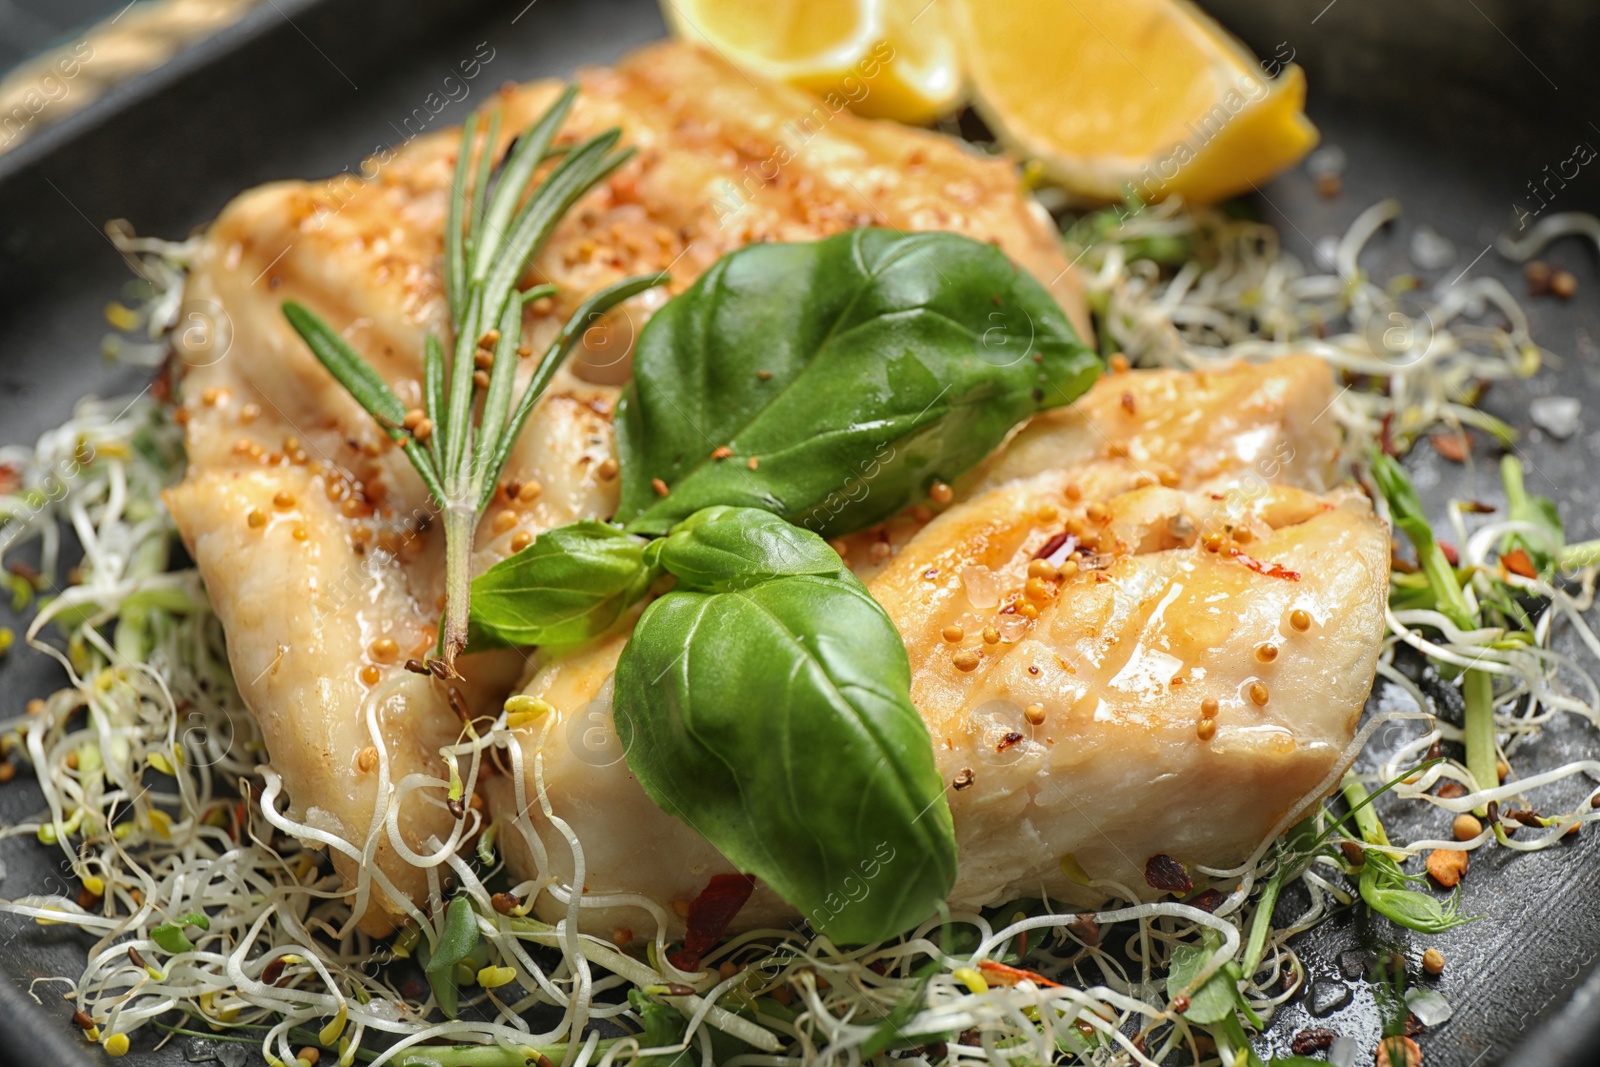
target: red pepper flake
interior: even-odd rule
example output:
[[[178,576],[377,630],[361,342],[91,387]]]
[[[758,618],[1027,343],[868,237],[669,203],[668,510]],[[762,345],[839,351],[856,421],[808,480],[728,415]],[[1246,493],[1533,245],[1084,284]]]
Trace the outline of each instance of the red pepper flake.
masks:
[[[1397,458],[1400,454],[1392,435],[1392,414],[1384,414],[1380,423],[1380,443],[1382,451],[1385,455]]]
[[[1292,1041],[1291,1049],[1295,1055],[1308,1056],[1314,1052],[1324,1050],[1330,1047],[1338,1036],[1334,1031],[1322,1028],[1308,1028],[1296,1034]]]
[[[1436,451],[1445,459],[1455,463],[1464,463],[1471,449],[1471,437],[1464,431],[1458,432],[1433,434],[1429,439]]]
[[[1070,534],[1064,531],[1053,536],[1048,540],[1035,552],[1031,558],[1036,559],[1042,559],[1051,556],[1068,543],[1071,538]]]
[[[1229,554],[1243,564],[1255,572],[1271,577],[1284,579],[1290,581],[1299,581],[1301,576],[1299,572],[1284,567],[1276,563],[1260,561],[1248,555],[1238,548],[1229,548]]]
[[[997,752],[1003,752],[1018,743],[1023,739],[1023,734],[1013,731],[1006,733],[997,746]]]
[[[20,469],[10,464],[0,464],[0,494],[11,494],[21,487],[22,481],[22,473]]]
[[[1527,553],[1521,547],[1500,556],[1500,562],[1508,571],[1526,578],[1532,579],[1537,577],[1537,571]]]
[[[743,874],[720,874],[712,877],[706,888],[690,903],[687,919],[687,929],[682,949],[667,957],[673,965],[684,971],[699,970],[703,955],[720,941],[727,927],[749,898],[755,885],[755,876]]]
[[[1009,987],[1013,987],[1026,980],[1042,988],[1061,988],[1060,984],[1052,981],[1033,971],[1014,967],[994,961],[985,960],[978,963],[977,968],[991,984]]]
[[[1459,565],[1459,552],[1452,543],[1438,539],[1437,544],[1449,564],[1454,567]]]
[[[1145,881],[1153,888],[1178,895],[1185,895],[1192,891],[1194,887],[1192,879],[1183,865],[1168,854],[1155,854],[1147,859],[1144,871]]]
[[[667,484],[661,478],[657,477],[651,480],[652,487],[656,494],[663,497],[667,496],[669,491]]]
[[[725,446],[718,446],[711,454],[712,460],[721,460],[730,457],[734,454],[732,448]]]

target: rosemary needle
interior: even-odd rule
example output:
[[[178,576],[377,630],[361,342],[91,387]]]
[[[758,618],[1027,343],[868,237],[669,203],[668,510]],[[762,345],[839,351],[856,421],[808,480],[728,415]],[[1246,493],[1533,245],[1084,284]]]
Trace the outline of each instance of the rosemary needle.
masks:
[[[441,512],[446,544],[446,600],[438,647],[445,675],[456,676],[454,660],[466,643],[470,588],[469,566],[475,528],[530,412],[588,323],[615,305],[666,280],[665,273],[629,278],[593,293],[576,310],[542,355],[529,382],[518,394],[515,381],[525,304],[557,291],[546,284],[522,292],[517,283],[572,205],[634,154],[631,148],[617,149],[622,132],[613,128],[568,148],[554,145],[576,95],[577,86],[569,86],[540,118],[516,140],[495,174],[492,162],[501,124],[498,112],[489,117],[482,138],[476,114],[465,123],[446,218],[444,269],[452,337],[448,360],[442,340],[430,334],[424,346],[424,412],[432,430],[423,441],[405,424],[406,408],[378,372],[318,315],[298,303],[284,302],[283,313],[317,359],[403,450]],[[475,373],[480,350],[493,355],[486,381]],[[560,157],[536,186],[533,180],[542,163]]]

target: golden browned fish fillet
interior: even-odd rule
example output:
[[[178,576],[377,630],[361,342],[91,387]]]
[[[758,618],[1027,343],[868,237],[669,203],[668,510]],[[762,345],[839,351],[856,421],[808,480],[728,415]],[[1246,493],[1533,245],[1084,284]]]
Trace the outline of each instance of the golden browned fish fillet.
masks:
[[[934,740],[935,759],[948,785],[959,851],[959,873],[950,903],[959,909],[1044,893],[1091,904],[1113,892],[1146,895],[1144,864],[1160,853],[1185,863],[1241,862],[1346,763],[1358,717],[1371,690],[1388,586],[1388,535],[1365,499],[1350,489],[1321,494],[1334,477],[1339,434],[1323,415],[1335,394],[1328,366],[1308,357],[1209,372],[1129,372],[1105,377],[1073,409],[1039,415],[967,482],[965,498],[930,520],[914,513],[849,540],[847,560],[884,605],[905,641],[912,669],[912,697]],[[575,854],[538,805],[531,773],[538,755],[552,812],[581,842],[589,929],[682,930],[672,902],[691,900],[712,876],[732,867],[689,826],[655,809],[628,771],[608,724],[610,677],[627,636],[615,635],[575,654],[541,661],[526,690],[557,708],[553,719],[527,728],[520,751],[527,774],[486,782],[491,811],[529,811],[539,841],[502,836],[514,870],[531,876],[541,847],[557,880],[571,883]],[[792,910],[762,886],[738,916],[739,927],[787,923]],[[1052,547],[1063,566],[1052,579],[1033,559]],[[560,912],[560,890],[540,900],[547,913]],[[1066,874],[1084,871],[1097,885],[1085,888]]]
[[[460,724],[434,683],[402,671],[402,662],[431,648],[442,586],[442,544],[421,482],[357,404],[326,374],[281,316],[281,302],[292,298],[322,315],[371,361],[407,405],[418,404],[423,338],[446,327],[441,265],[446,196],[459,134],[448,131],[419,138],[363,167],[370,179],[275,183],[240,195],[210,228],[193,267],[187,297],[217,320],[201,342],[187,349],[183,399],[191,470],[167,499],[223,622],[240,691],[262,726],[273,769],[283,780],[277,807],[332,840],[337,868],[353,885],[361,869],[387,879],[361,901],[367,929],[382,932],[427,886],[413,855],[450,847],[477,823],[475,811],[460,825],[443,803],[445,768],[437,749],[455,739]],[[538,351],[585,294],[625,276],[668,269],[679,291],[723,254],[752,241],[809,240],[859,226],[952,230],[993,242],[1046,283],[1081,327],[1084,308],[1047,216],[1024,194],[1012,166],[935,134],[818,111],[817,102],[792,89],[760,81],[691,46],[664,43],[580,76],[582,89],[563,136],[572,141],[618,125],[639,155],[578,204],[538,259],[532,277],[560,285],[560,297],[533,305],[524,333]],[[611,514],[617,500],[610,417],[631,336],[667,294],[653,291],[597,329],[536,411],[507,468],[508,490],[483,519],[474,566],[482,570],[552,525]],[[478,658],[465,699],[476,710],[492,710],[524,665],[515,653]],[[555,98],[557,82],[504,89],[492,103],[504,112],[500,150]]]

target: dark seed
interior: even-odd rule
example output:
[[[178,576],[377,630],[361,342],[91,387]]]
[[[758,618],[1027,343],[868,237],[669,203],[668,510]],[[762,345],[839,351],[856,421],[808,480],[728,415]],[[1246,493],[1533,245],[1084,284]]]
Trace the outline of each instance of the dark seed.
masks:
[[[687,985],[676,983],[670,983],[665,986],[664,996],[688,996],[693,995],[695,991],[693,987]]]
[[[456,686],[451,685],[447,689],[447,699],[452,710],[463,723],[469,722],[471,718],[471,713],[464,696]]]
[[[146,967],[146,963],[135,947],[130,945],[128,948],[128,956],[130,961],[133,965],[142,969]]]
[[[512,893],[499,892],[492,895],[491,904],[499,914],[508,914],[520,904],[520,900]]]
[[[277,957],[267,964],[262,973],[261,980],[268,985],[277,985],[282,978],[286,967],[284,957]]]
[[[1213,913],[1226,898],[1219,890],[1212,888],[1204,891],[1184,903],[1200,909],[1208,913]]]
[[[80,1009],[74,1011],[72,1018],[75,1025],[84,1030],[91,1029],[96,1025],[93,1020],[87,1013]]]
[[[972,785],[975,777],[973,770],[970,768],[963,768],[955,777],[952,782],[952,787],[956,790],[964,790]]]
[[[420,660],[413,658],[407,660],[404,666],[407,671],[418,674],[429,674],[430,672],[427,666]]]
[[[455,819],[459,821],[464,818],[465,812],[465,806],[459,798],[449,798],[447,801],[447,808]]]
[[[1066,929],[1087,946],[1091,947],[1098,946],[1100,939],[1100,927],[1092,914],[1080,914],[1075,920],[1067,925]]]
[[[1157,854],[1148,858],[1145,865],[1144,874],[1147,884],[1156,889],[1181,895],[1189,893],[1194,888],[1192,879],[1182,864],[1171,856],[1164,854]]]

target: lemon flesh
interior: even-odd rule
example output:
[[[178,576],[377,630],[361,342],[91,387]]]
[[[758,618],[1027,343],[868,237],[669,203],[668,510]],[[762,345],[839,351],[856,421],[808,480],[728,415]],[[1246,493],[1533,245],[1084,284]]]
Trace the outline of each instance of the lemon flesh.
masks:
[[[959,51],[946,0],[784,0],[663,0],[662,9],[675,36],[709,45],[734,63],[825,97],[834,96],[859,115],[922,125],[961,106],[964,90]]]
[[[1177,194],[1194,201],[1212,201],[1245,191],[1301,158],[1317,141],[1317,132],[1303,114],[1305,84],[1302,72],[1291,65],[1273,79],[1245,48],[1191,4],[1178,0],[1016,0],[1003,4],[956,0],[961,16],[963,53],[977,108],[1008,146],[1039,161],[1051,178],[1084,197],[1109,200],[1134,195],[1149,202]]]

